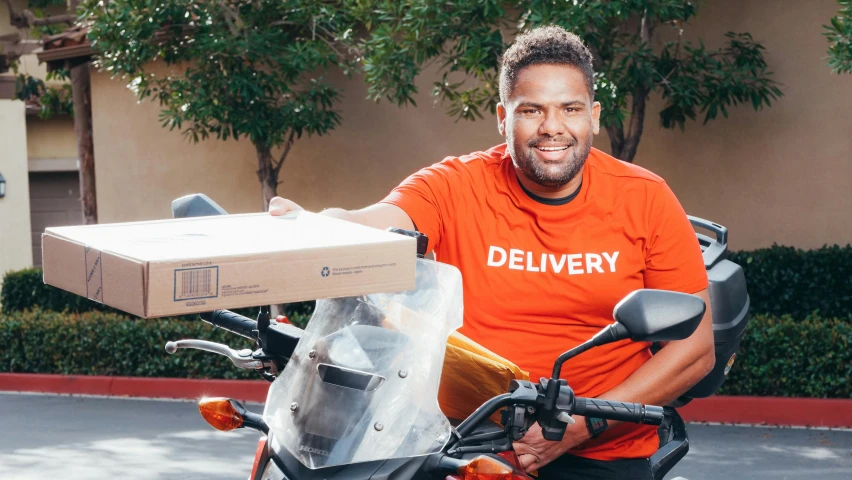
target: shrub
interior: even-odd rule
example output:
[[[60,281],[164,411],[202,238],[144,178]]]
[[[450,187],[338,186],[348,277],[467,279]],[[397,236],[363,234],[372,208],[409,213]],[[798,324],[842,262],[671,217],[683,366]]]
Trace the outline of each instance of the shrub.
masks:
[[[256,374],[238,369],[226,358],[215,354],[191,350],[181,350],[173,355],[168,355],[163,347],[167,341],[188,338],[196,338],[229,344],[233,348],[252,348],[251,342],[241,337],[213,327],[201,321],[191,322],[173,319],[135,319],[109,312],[61,313],[39,309],[0,316],[0,342],[4,347],[0,352],[0,364],[4,372],[157,377],[221,378],[258,378]]]
[[[745,332],[735,364],[719,394],[726,395],[783,396],[791,397],[852,398],[852,323],[844,320],[823,318],[815,315],[809,316],[802,320],[789,316],[777,317],[758,315],[752,319]]]
[[[7,273],[4,277],[0,298],[3,312],[7,313],[23,311],[37,308],[59,312],[65,311],[75,313],[94,311],[109,312],[122,315],[127,315],[118,310],[80,296],[43,283],[43,274],[40,268],[31,268]],[[284,310],[287,317],[311,315],[315,301],[286,304]],[[233,310],[239,313],[254,318],[258,315],[258,307]],[[186,320],[196,320],[197,314],[175,317]]]
[[[2,303],[3,312],[7,313],[40,307],[45,310],[78,312],[91,311],[117,311],[81,296],[44,284],[42,270],[38,268],[31,268],[7,273],[4,277],[2,287],[0,291],[0,303]]]
[[[748,251],[732,252],[728,259],[743,266],[751,301],[751,312],[771,314],[776,316],[787,315],[800,319],[807,317],[812,312],[817,311],[824,317],[850,318],[852,314],[852,245],[841,247],[836,245],[808,251],[776,245],[770,248]]]
[[[133,319],[107,312],[91,312],[72,314],[35,310],[0,316],[0,370],[5,372],[160,377],[258,379],[254,372],[237,369],[226,358],[210,353],[184,349],[171,356],[163,348],[167,341],[185,338],[198,338],[227,344],[234,348],[252,348],[251,342],[200,321],[190,322],[171,319]],[[852,323],[812,316],[802,321],[788,317],[757,316],[753,318],[743,339],[737,361],[720,393],[728,395],[785,396],[852,398]],[[303,325],[305,318],[297,316],[293,319]]]

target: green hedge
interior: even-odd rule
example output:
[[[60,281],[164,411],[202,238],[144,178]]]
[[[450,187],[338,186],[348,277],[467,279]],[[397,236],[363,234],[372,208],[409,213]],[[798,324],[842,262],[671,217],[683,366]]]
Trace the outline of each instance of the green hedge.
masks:
[[[743,266],[751,301],[751,312],[772,314],[776,316],[789,315],[800,319],[817,310],[823,317],[851,318],[852,314],[852,245],[841,247],[836,245],[808,251],[776,245],[770,248],[748,251],[732,252],[728,259]]]
[[[60,313],[36,309],[37,310],[0,315],[0,372],[160,377],[207,378],[259,378],[256,373],[236,368],[228,359],[217,354],[183,349],[172,355],[165,353],[164,346],[167,341],[194,338],[224,343],[236,349],[254,348],[252,342],[201,321],[189,321],[171,318],[159,319],[135,319],[109,312]],[[305,318],[297,317],[299,323],[304,323]]]
[[[48,310],[77,312],[92,311],[117,311],[81,296],[44,284],[42,270],[37,267],[23,270],[8,272],[4,277],[0,296],[3,312],[7,313],[26,310],[38,307]]]
[[[8,313],[30,310],[36,308],[60,312],[65,311],[76,313],[95,311],[108,312],[127,315],[118,310],[80,296],[43,283],[43,274],[41,268],[31,268],[7,273],[4,277],[3,285],[0,291],[0,302],[3,312]],[[285,305],[285,313],[288,317],[309,315],[312,311],[315,302],[298,302]],[[238,313],[255,318],[258,311],[257,307],[244,309],[234,309]],[[198,315],[187,315],[178,317],[187,320],[195,320]]]
[[[790,316],[776,317],[759,315],[752,318],[745,332],[735,364],[719,394],[724,395],[739,395],[838,398],[852,398],[852,323],[841,319],[828,319],[813,315],[802,320]]]
[[[184,349],[171,356],[164,351],[166,341],[184,338],[199,338],[228,344],[234,348],[251,348],[250,342],[204,323],[169,319],[135,320],[108,312],[90,312],[79,314],[65,314],[37,310],[0,316],[0,371],[7,372],[207,378],[257,378],[256,374],[238,369],[222,356]],[[757,316],[750,322],[737,361],[720,393],[731,395],[789,396],[850,398],[852,391],[852,324],[842,320],[813,317],[798,321],[788,316],[780,318]]]

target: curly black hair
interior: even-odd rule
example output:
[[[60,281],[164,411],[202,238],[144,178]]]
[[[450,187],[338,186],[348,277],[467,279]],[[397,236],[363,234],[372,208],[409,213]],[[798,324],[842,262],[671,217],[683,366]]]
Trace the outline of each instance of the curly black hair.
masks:
[[[550,25],[536,28],[517,37],[515,41],[506,51],[503,56],[499,82],[499,93],[501,102],[506,103],[519,71],[528,66],[538,64],[561,65],[570,65],[576,67],[584,74],[585,80],[590,96],[594,99],[594,73],[591,53],[578,36],[557,25]]]

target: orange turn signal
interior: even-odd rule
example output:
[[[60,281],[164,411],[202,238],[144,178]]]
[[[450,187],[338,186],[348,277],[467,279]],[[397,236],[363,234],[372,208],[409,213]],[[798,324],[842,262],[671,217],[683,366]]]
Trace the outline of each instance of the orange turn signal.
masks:
[[[215,397],[213,398],[202,398],[199,402],[199,410],[202,417],[213,427],[221,431],[230,431],[243,426],[243,418],[234,408],[229,399],[221,397]]]
[[[514,470],[510,467],[499,461],[493,458],[484,455],[476,458],[466,465],[461,467],[457,470],[457,474],[460,476],[461,480],[513,480],[513,476]]]

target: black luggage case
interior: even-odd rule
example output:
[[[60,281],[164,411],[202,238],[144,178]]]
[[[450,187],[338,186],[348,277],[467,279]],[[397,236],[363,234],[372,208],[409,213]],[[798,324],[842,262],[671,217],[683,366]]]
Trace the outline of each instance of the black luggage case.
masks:
[[[717,392],[735,362],[737,351],[749,319],[748,314],[750,303],[742,267],[726,259],[727,253],[727,228],[700,218],[690,216],[689,219],[693,226],[712,231],[715,235],[715,239],[699,233],[697,237],[702,249],[705,264],[710,282],[708,287],[712,308],[716,362],[713,370],[702,380],[681,397],[681,402],[710,396]]]

